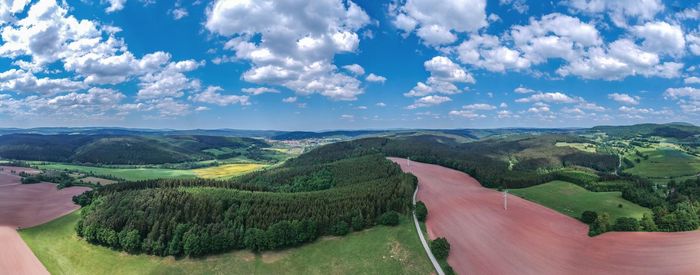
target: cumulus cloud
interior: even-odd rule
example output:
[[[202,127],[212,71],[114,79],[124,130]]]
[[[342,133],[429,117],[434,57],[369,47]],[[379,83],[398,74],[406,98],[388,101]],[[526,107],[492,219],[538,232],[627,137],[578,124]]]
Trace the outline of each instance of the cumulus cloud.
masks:
[[[465,105],[461,108],[468,110],[493,110],[497,108],[498,107],[489,104],[479,103],[475,104]]]
[[[19,93],[28,93],[45,94],[49,95],[59,93],[76,91],[88,87],[82,82],[76,81],[66,78],[58,78],[54,79],[46,77],[40,78],[37,77],[33,74],[20,69],[10,69],[10,70],[0,73],[0,91],[14,92]]]
[[[374,74],[375,73],[371,73],[364,79],[369,82],[384,83],[387,79],[386,77]]]
[[[446,94],[448,95],[460,93],[463,91],[454,84],[457,83],[475,83],[473,76],[468,72],[457,64],[452,61],[448,58],[443,56],[437,56],[425,62],[424,63],[424,67],[430,74],[430,76],[425,83],[423,82],[418,82],[415,87],[403,95],[411,97],[411,96],[420,97],[432,94]]]
[[[249,98],[248,96],[232,95],[225,95],[221,93],[225,90],[221,87],[215,86],[209,86],[203,91],[192,96],[190,99],[195,102],[206,103],[213,104],[221,106],[226,106],[234,104],[245,105],[250,105]]]
[[[122,10],[123,9],[126,2],[126,0],[108,0],[106,1],[110,4],[109,5],[105,10],[105,12],[110,13]]]
[[[258,87],[256,88],[246,88],[242,89],[242,92],[247,94],[254,95],[258,95],[266,93],[279,93],[279,91],[275,89],[271,88],[263,87]]]
[[[639,38],[643,39],[643,47],[647,50],[658,53],[681,54],[685,51],[685,38],[681,27],[677,25],[672,25],[666,22],[660,21],[650,22],[643,25],[635,26],[632,28],[632,32]]]
[[[638,96],[633,96],[623,93],[611,93],[613,94],[608,94],[608,98],[609,98],[621,104],[626,105],[638,105],[639,103],[640,97]]]
[[[517,99],[516,102],[521,103],[541,102],[554,103],[575,103],[583,101],[579,98],[571,97],[563,93],[559,92],[549,92],[547,93],[539,92],[535,94],[528,97]]]
[[[174,20],[179,20],[187,16],[188,16],[189,13],[188,13],[187,9],[180,7],[173,9],[171,12],[172,15]]]
[[[516,93],[523,94],[527,94],[536,92],[535,90],[531,89],[521,86],[520,86],[514,89],[515,94]]]
[[[569,0],[566,3],[573,11],[589,14],[607,14],[612,22],[616,25],[622,27],[627,26],[629,21],[644,21],[653,19],[656,14],[664,10],[665,8],[661,0]]]
[[[481,114],[479,114],[471,110],[453,110],[448,113],[451,116],[457,116],[470,119],[481,118],[486,117],[485,115]]]
[[[298,98],[296,97],[287,97],[282,100],[285,103],[292,103],[296,102]]]
[[[684,83],[687,84],[700,84],[700,78],[698,77],[694,77],[694,76],[692,77],[688,77],[684,79]]]
[[[425,43],[429,45],[435,46],[453,43],[457,38],[456,33],[462,33],[475,32],[488,25],[485,12],[486,4],[486,0],[452,0],[442,1],[437,6],[434,1],[424,0],[406,0],[392,6],[390,11],[394,17],[393,24],[406,33],[411,33],[415,31],[416,35]]]
[[[364,75],[365,73],[365,71],[363,67],[357,64],[350,64],[352,65],[347,65],[343,66],[344,69],[356,75]]]
[[[228,1],[221,0],[211,3],[207,9],[206,29],[213,33],[230,39],[225,45],[226,49],[234,51],[236,59],[250,61],[253,66],[243,74],[243,79],[252,83],[283,86],[303,95],[307,95],[317,93],[335,100],[354,100],[363,92],[358,79],[340,72],[332,62],[335,54],[353,52],[357,49],[360,39],[357,32],[370,22],[369,17],[358,5],[351,1],[331,0],[309,1]]]
[[[452,100],[449,97],[436,95],[431,95],[429,96],[425,96],[418,99],[412,104],[408,106],[407,105],[407,109],[413,109],[438,105]]]

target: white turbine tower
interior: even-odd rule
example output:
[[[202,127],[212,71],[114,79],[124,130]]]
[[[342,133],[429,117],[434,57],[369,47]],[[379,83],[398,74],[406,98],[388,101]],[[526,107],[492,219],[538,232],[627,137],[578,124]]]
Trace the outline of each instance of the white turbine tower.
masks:
[[[507,210],[507,200],[508,190],[506,190],[508,189],[504,190],[503,194],[504,202],[504,210]]]

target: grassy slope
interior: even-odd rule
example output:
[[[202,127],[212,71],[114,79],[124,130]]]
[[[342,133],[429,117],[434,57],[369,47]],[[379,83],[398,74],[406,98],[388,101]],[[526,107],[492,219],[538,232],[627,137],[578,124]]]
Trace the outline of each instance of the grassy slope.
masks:
[[[112,168],[96,167],[56,163],[54,164],[48,164],[36,165],[42,169],[47,169],[62,170],[66,169],[71,170],[76,170],[85,173],[89,173],[91,172],[97,175],[110,175],[128,180],[140,180],[160,178],[192,178],[196,177],[195,173],[191,170],[166,169],[154,168]]]
[[[700,159],[696,157],[687,154],[681,151],[668,148],[660,148],[658,149],[641,149],[640,151],[644,154],[649,156],[648,161],[640,158],[641,162],[639,163],[635,163],[634,167],[624,171],[636,175],[653,178],[669,178],[696,175],[700,172]],[[630,154],[629,159],[634,159],[639,157]]]
[[[611,215],[613,222],[616,218],[623,217],[632,217],[640,219],[645,212],[651,214],[650,210],[621,198],[620,192],[591,192],[583,188],[572,183],[561,181],[554,181],[548,183],[527,188],[519,189],[511,189],[509,192],[524,198],[538,203],[575,218],[579,218],[582,212],[588,210],[592,210],[599,213],[606,212]],[[623,208],[618,207],[619,203],[623,205]]]
[[[408,218],[402,218],[402,224],[396,227],[379,226],[340,238],[326,238],[301,247],[256,255],[248,251],[238,251],[209,257],[202,259],[184,259],[176,260],[171,257],[165,258],[141,255],[130,255],[103,247],[91,245],[75,236],[74,226],[80,214],[76,212],[51,222],[34,228],[22,230],[20,234],[41,261],[52,274],[165,274],[327,274],[331,271],[335,274],[427,274],[431,272],[431,266],[423,250],[414,227]]]

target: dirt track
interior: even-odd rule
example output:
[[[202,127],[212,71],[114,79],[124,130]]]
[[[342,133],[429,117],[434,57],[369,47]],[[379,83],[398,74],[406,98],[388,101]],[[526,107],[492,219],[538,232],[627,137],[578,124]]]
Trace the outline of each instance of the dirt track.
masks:
[[[508,196],[508,211],[504,210],[502,193],[484,188],[474,179],[466,174],[440,166],[412,162],[409,168],[404,159],[390,158],[401,165],[402,169],[417,175],[419,183],[418,199],[424,202],[430,211],[426,223],[429,237],[445,236],[453,247],[447,262],[460,274],[678,274],[700,274],[700,231],[673,233],[647,232],[610,232],[594,238],[587,237],[587,226],[579,221],[532,202],[513,196]]]
[[[55,184],[48,183],[26,184],[21,184],[19,175],[10,173],[9,168],[0,172],[0,245],[0,274],[49,274],[46,270],[22,240],[15,230],[19,227],[30,227],[47,222],[76,210],[78,206],[72,203],[72,196],[79,194],[89,189],[85,187],[74,187],[58,190]],[[35,172],[35,170],[27,169],[21,169],[28,172]]]

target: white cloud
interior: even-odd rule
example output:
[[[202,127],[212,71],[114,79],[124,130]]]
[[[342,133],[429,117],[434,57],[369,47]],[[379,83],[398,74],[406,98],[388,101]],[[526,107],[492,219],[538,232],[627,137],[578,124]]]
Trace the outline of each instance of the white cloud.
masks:
[[[449,112],[450,117],[451,116],[457,116],[466,118],[470,119],[481,118],[487,117],[485,115],[476,113],[474,111],[468,110],[453,110]]]
[[[279,93],[279,91],[275,89],[264,87],[258,87],[256,88],[243,88],[242,91],[244,93],[252,95],[258,95],[266,93]]]
[[[124,7],[125,2],[126,4],[126,0],[107,0],[108,4],[109,2],[109,8],[108,6],[105,10],[105,12],[110,13],[122,10]]]
[[[437,56],[425,62],[424,63],[425,69],[430,72],[430,76],[426,82],[418,82],[415,87],[403,95],[408,96],[412,96],[419,97],[437,93],[442,94],[455,94],[463,92],[453,83],[474,83],[475,81],[472,75],[464,69],[450,60],[449,58],[442,56]]]
[[[402,30],[406,33],[410,33],[416,30],[416,35],[422,39],[426,44],[435,46],[453,43],[456,39],[456,33],[460,33],[475,32],[488,25],[485,12],[486,4],[486,0],[450,0],[442,1],[437,6],[434,1],[424,0],[408,0],[399,2],[398,5],[391,5],[390,12],[394,17],[393,23],[398,28]]]
[[[526,2],[526,0],[499,0],[499,4],[502,5],[511,5],[514,10],[521,14],[526,14],[529,8],[529,7]]]
[[[338,53],[354,52],[360,43],[357,31],[370,22],[368,15],[352,1],[330,0],[308,1],[275,1],[271,0],[249,1],[230,1],[220,0],[212,3],[207,9],[206,29],[215,34],[232,38],[226,43],[225,48],[234,51],[236,59],[251,61],[252,67],[243,74],[243,79],[252,83],[283,86],[292,90],[301,95],[307,95],[317,93],[335,100],[354,100],[363,92],[358,79],[339,72],[336,66],[332,64],[334,55]]]
[[[200,89],[201,85],[199,80],[194,80],[185,76],[184,72],[193,71],[204,64],[190,60],[176,62],[168,63],[163,69],[152,73],[148,73],[140,77],[139,90],[137,95],[139,99],[148,99],[166,97],[180,97],[184,95],[184,91],[188,90],[192,91]]]
[[[468,110],[475,110],[473,111],[480,110],[493,110],[497,108],[498,107],[489,104],[479,103],[475,104],[465,105],[461,108]]]
[[[654,18],[656,14],[664,10],[664,6],[661,0],[569,0],[566,4],[575,11],[591,14],[598,14],[603,13],[607,14],[615,25],[623,27],[627,26],[629,19],[635,19],[635,21],[641,21],[650,20]]]
[[[298,98],[296,97],[287,97],[282,100],[285,103],[292,103],[296,102]]]
[[[16,20],[15,14],[22,12],[30,1],[30,0],[4,0],[0,2],[0,26],[8,22],[12,22]]]
[[[223,88],[216,86],[208,86],[205,90],[190,97],[190,100],[196,102],[214,104],[221,106],[226,106],[234,104],[246,105],[250,105],[249,98],[248,96],[232,95],[224,95],[220,92],[224,91]]]
[[[347,65],[343,66],[344,69],[354,74],[355,75],[364,75],[365,73],[365,71],[363,67],[357,64],[350,64],[352,65]]]
[[[171,13],[173,17],[174,20],[179,20],[189,15],[187,9],[180,7],[172,10]]]
[[[386,104],[382,102],[379,102],[375,104],[376,106],[381,107],[386,107]]]
[[[672,25],[666,22],[660,21],[650,22],[643,25],[633,27],[632,31],[635,35],[643,40],[643,45],[646,50],[659,53],[682,54],[685,49],[685,40],[683,32],[680,26],[676,25]]]
[[[700,78],[698,77],[694,77],[694,76],[692,77],[688,77],[684,79],[684,83],[687,84],[700,84]]]
[[[580,98],[574,98],[560,92],[552,92],[546,93],[540,92],[529,97],[517,99],[516,102],[521,103],[541,102],[556,103],[576,103],[582,101]]]
[[[411,105],[407,106],[407,109],[414,109],[423,107],[427,107],[441,104],[452,100],[448,97],[435,95],[431,95],[429,96],[425,96],[418,99]]]
[[[520,86],[512,90],[516,93],[523,94],[527,94],[536,92],[535,90],[531,89],[521,86]]]
[[[87,87],[84,83],[65,78],[57,78],[53,79],[48,77],[38,78],[34,75],[32,73],[16,69],[10,69],[10,70],[0,73],[0,91],[4,91],[22,93],[32,93],[49,95],[54,94],[81,90]]]
[[[631,96],[627,94],[623,93],[611,93],[613,94],[608,94],[608,98],[609,98],[621,104],[626,105],[638,105],[639,103],[640,97],[638,96]]]
[[[684,98],[686,97],[695,100],[700,100],[700,89],[689,87],[683,87],[681,88],[669,88],[665,90],[664,95],[666,98],[671,99],[675,99]]]
[[[342,114],[340,117],[341,120],[354,121],[355,119],[354,115],[346,114]]]
[[[377,75],[373,73],[370,73],[366,78],[365,80],[369,82],[384,83],[387,79],[386,77]]]

